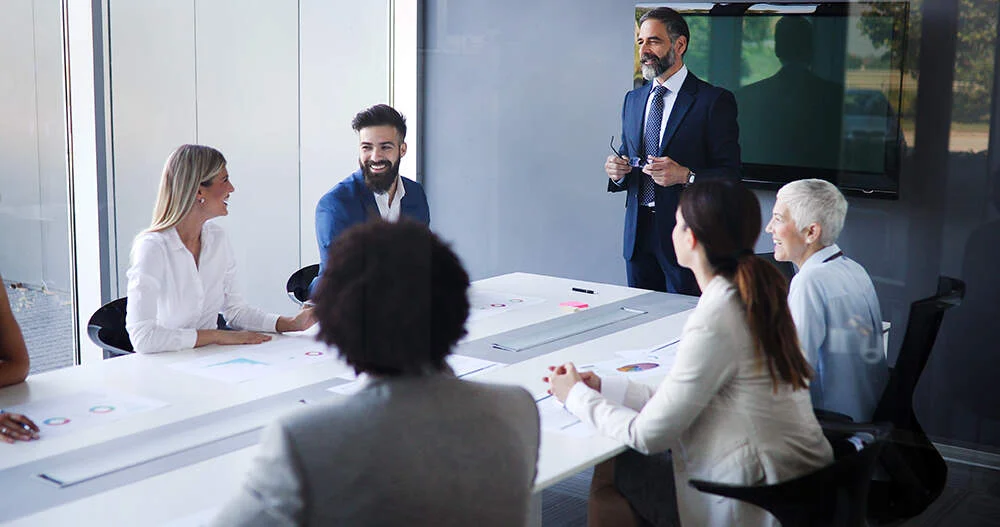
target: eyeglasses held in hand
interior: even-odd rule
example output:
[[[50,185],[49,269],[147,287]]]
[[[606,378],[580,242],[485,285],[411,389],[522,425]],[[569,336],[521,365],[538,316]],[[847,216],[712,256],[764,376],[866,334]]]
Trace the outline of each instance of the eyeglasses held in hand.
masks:
[[[621,153],[621,149],[614,147],[614,136],[611,136],[610,146],[615,156],[627,160],[629,166],[634,167],[641,167],[646,164],[644,159],[637,157],[626,157]]]

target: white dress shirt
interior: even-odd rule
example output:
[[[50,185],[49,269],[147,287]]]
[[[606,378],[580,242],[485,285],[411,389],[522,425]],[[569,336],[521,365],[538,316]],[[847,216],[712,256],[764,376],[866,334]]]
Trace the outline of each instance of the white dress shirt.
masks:
[[[754,350],[743,306],[736,287],[719,275],[706,286],[695,309],[684,326],[675,361],[668,375],[655,390],[645,385],[610,376],[603,378],[601,394],[580,383],[571,388],[565,408],[607,435],[645,454],[672,450],[679,513],[682,525],[713,526],[746,525],[777,525],[776,520],[760,508],[735,500],[701,493],[685,484],[689,478],[740,485],[773,484],[803,475],[832,462],[832,451],[813,413],[808,391],[781,382],[775,392],[768,370]]]
[[[660,126],[659,138],[658,143],[662,145],[663,136],[673,107],[677,98],[677,94],[686,79],[688,72],[686,65],[682,65],[682,67],[665,81],[661,84],[657,79],[652,80],[653,85],[647,98],[643,120],[643,131],[645,131],[645,125],[655,93],[655,87],[661,85],[666,87],[668,91],[663,97],[664,108]],[[627,178],[623,178],[618,181],[611,180],[620,187],[625,186]],[[649,155],[659,156],[659,152],[654,153],[645,153]],[[655,201],[650,203],[646,206],[655,207]]]
[[[405,187],[401,179],[402,176],[396,175],[396,190],[391,203],[389,200],[389,193],[374,193],[374,197],[381,217],[382,219],[393,223],[398,222],[400,215],[401,200],[405,194]]]
[[[666,87],[668,91],[663,97],[664,108],[660,126],[660,133],[658,143],[662,145],[663,136],[673,107],[677,98],[677,94],[686,79],[688,72],[686,65],[682,65],[682,67],[665,81],[661,84],[657,79],[653,80],[653,87],[661,85]],[[655,93],[655,89],[651,89],[646,102],[643,124],[643,130],[645,130],[645,124]],[[653,153],[646,152],[647,155],[659,156],[659,152]]]
[[[861,265],[842,255],[839,247],[835,244],[814,253],[791,280],[788,302],[805,355],[817,374],[810,385],[814,407],[850,415],[857,422],[869,422],[888,380],[888,371],[883,344],[880,305],[870,277]]]
[[[192,253],[185,247],[174,227],[160,232],[146,232],[137,236],[132,247],[132,264],[127,273],[128,283],[127,294],[126,327],[135,352],[149,353],[193,348],[197,339],[197,329],[217,329],[217,316],[222,313],[230,327],[256,331],[275,331],[278,315],[270,314],[246,305],[236,288],[236,267],[231,247],[223,229],[212,222],[206,222],[202,228],[200,261],[196,267]]]

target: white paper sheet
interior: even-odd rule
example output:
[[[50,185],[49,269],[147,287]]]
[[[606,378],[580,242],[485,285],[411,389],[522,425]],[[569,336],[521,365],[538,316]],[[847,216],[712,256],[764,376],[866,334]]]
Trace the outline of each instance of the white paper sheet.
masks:
[[[21,405],[5,408],[6,411],[24,414],[30,418],[39,426],[41,438],[66,435],[88,428],[118,421],[136,413],[148,411],[168,406],[166,402],[115,391],[102,391],[100,392],[80,392],[60,397],[35,401]]]
[[[536,401],[542,430],[577,437],[591,437],[596,434],[596,430],[588,424],[581,421],[574,415],[564,408],[562,404],[556,397],[549,395]]]
[[[491,361],[467,356],[451,354],[447,357],[446,361],[452,369],[457,377],[463,377],[478,373],[501,365],[503,364]]]
[[[582,371],[592,371],[601,376],[621,376],[634,379],[652,377],[665,377],[672,367],[676,354],[679,340],[675,339],[668,342],[646,348],[618,351],[615,358],[595,363],[578,365],[577,370]]]
[[[470,308],[469,321],[479,320],[507,312],[518,310],[528,306],[540,304],[545,301],[544,299],[499,291],[491,290],[476,289],[470,291],[469,296]]]
[[[169,364],[170,368],[187,373],[229,383],[239,383],[278,373],[301,366],[334,359],[336,352],[317,342],[302,338],[276,338],[271,341],[250,347],[241,347],[235,351],[223,350],[196,359]]]
[[[221,510],[221,507],[214,507],[170,521],[161,525],[161,527],[206,527],[210,525],[216,516]]]

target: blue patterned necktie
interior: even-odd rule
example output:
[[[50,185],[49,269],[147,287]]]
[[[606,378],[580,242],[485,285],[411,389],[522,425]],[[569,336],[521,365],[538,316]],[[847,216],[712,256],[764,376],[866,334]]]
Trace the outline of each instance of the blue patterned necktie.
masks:
[[[644,130],[644,155],[660,156],[660,132],[664,109],[664,97],[668,90],[665,86],[659,85],[653,88],[654,94],[647,117]],[[655,184],[649,175],[643,174],[640,185],[639,201],[640,205],[647,205],[655,200],[654,186]]]

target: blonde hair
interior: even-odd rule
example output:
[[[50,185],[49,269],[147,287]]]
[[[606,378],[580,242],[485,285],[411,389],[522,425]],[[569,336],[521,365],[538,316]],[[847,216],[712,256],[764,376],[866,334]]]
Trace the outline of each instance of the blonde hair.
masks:
[[[216,149],[208,146],[185,144],[174,150],[167,159],[162,173],[157,200],[154,208],[151,226],[144,232],[159,232],[175,226],[187,215],[194,205],[199,187],[206,186],[219,174],[226,164],[223,154]]]

